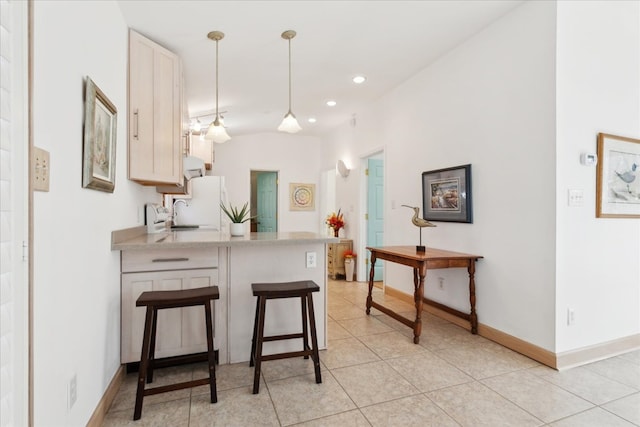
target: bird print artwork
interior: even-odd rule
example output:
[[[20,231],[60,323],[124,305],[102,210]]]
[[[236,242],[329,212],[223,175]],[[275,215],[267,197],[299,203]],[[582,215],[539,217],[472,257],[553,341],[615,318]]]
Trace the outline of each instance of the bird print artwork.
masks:
[[[632,194],[631,187],[630,189],[630,184],[635,181],[636,177],[636,171],[639,164],[633,163],[628,171],[622,172],[614,171],[618,178],[626,183],[628,194]]]
[[[415,226],[419,227],[420,233],[420,244],[415,248],[419,252],[426,252],[426,247],[422,245],[422,228],[427,227],[436,227],[436,225],[420,217],[419,216],[419,207],[414,207],[407,205],[401,205],[404,207],[410,208],[415,212],[411,220]]]

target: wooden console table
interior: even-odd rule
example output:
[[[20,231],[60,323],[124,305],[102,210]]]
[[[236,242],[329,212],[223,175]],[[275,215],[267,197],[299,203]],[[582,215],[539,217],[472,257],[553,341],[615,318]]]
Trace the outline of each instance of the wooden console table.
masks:
[[[368,294],[366,304],[366,313],[370,314],[371,306],[412,328],[414,332],[414,343],[418,345],[422,327],[421,318],[423,303],[437,307],[451,314],[469,321],[471,325],[471,332],[477,335],[477,316],[475,308],[476,301],[474,276],[475,272],[475,263],[481,256],[431,248],[426,248],[426,252],[417,252],[415,246],[390,246],[386,247],[366,247],[371,253],[371,261]],[[374,301],[372,297],[372,291],[374,279],[374,266],[377,259],[385,260],[413,267],[414,289],[414,299],[416,310],[416,316],[415,320],[408,319]],[[464,313],[428,299],[424,297],[424,281],[428,269],[441,269],[443,268],[468,268],[469,281],[470,314]]]

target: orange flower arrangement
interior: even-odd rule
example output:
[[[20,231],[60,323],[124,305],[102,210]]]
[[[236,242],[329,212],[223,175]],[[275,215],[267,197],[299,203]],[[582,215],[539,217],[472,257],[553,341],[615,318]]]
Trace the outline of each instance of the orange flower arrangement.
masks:
[[[354,258],[358,255],[353,251],[351,250],[346,250],[344,253],[344,257],[347,259]]]
[[[340,229],[344,227],[345,223],[340,208],[337,214],[335,212],[327,216],[326,221],[325,221],[328,226],[334,230],[334,236],[338,238],[338,233]]]

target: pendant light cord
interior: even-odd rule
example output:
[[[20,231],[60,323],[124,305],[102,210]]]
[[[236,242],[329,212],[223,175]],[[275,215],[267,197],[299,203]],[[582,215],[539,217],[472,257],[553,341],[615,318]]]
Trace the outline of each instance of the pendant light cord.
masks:
[[[219,76],[218,61],[218,50],[219,40],[216,39],[216,117],[215,121],[217,126],[219,123],[218,102],[218,80]]]
[[[291,54],[291,38],[288,39],[289,60],[289,114],[291,114],[292,94],[292,80],[291,75],[292,75]]]

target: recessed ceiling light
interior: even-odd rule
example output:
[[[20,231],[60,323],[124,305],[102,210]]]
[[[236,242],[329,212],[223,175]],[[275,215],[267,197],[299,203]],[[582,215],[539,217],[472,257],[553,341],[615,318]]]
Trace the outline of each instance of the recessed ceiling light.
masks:
[[[311,117],[308,119],[309,124],[310,123],[316,123],[317,120],[315,119],[317,118]]]
[[[353,82],[357,84],[360,84],[366,81],[366,77],[361,75],[359,75],[352,78]]]
[[[326,102],[326,105],[330,107],[333,107],[337,105],[337,102],[334,100],[330,100]]]

